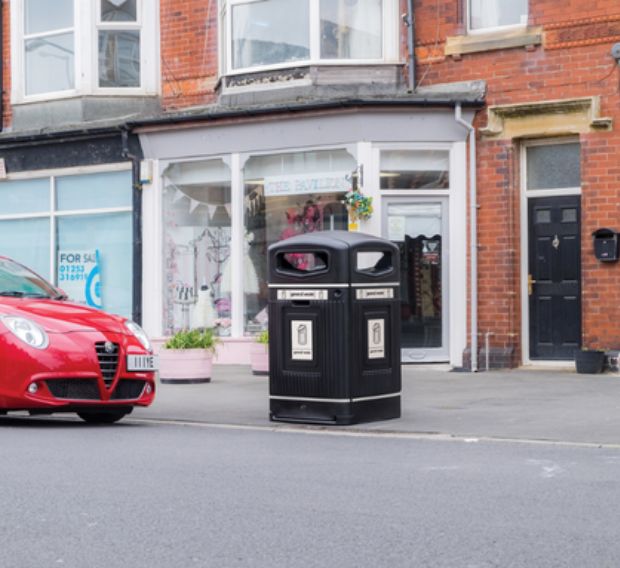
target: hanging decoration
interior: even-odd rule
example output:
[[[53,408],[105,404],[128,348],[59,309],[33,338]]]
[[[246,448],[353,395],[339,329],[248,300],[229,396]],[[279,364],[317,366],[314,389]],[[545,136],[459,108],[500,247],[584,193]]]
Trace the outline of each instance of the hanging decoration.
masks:
[[[357,220],[366,221],[371,218],[374,211],[372,203],[373,198],[364,195],[362,187],[363,179],[363,171],[361,166],[352,173],[349,179],[351,182],[351,188],[344,196],[343,204],[347,207],[349,216],[350,224],[353,225],[352,229],[356,229]]]

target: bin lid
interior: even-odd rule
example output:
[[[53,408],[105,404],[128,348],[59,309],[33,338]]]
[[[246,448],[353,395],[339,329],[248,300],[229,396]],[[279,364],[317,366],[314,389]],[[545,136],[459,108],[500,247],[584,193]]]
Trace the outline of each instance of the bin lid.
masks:
[[[400,277],[399,268],[399,248],[389,240],[363,233],[343,231],[322,231],[299,235],[273,244],[269,248],[269,283],[282,285],[291,284],[307,285],[312,284],[364,284],[376,284],[380,283],[398,285]]]

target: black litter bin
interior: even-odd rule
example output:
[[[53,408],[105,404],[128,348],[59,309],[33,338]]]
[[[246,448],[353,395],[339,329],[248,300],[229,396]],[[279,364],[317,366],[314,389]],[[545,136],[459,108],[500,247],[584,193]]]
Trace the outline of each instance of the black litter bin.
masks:
[[[398,247],[389,241],[365,234],[342,231],[327,231],[297,236],[274,244],[269,249],[270,418],[275,421],[344,424],[399,418],[401,405],[399,255]]]

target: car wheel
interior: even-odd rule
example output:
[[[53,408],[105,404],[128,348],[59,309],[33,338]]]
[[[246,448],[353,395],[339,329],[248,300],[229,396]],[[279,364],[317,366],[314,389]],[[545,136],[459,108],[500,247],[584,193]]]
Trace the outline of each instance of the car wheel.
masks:
[[[77,413],[80,418],[86,422],[92,424],[111,424],[119,421],[128,413],[125,411],[89,412],[79,412]]]

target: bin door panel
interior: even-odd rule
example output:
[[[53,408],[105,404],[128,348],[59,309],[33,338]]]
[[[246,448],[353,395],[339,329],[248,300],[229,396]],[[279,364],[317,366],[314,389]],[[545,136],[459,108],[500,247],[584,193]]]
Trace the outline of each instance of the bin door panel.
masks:
[[[360,347],[353,357],[353,398],[366,397],[399,392],[401,388],[399,327],[400,323],[398,307],[398,298],[388,303],[378,301],[354,302],[354,317],[353,342]]]
[[[347,317],[347,298],[343,297],[336,301],[322,301],[294,302],[282,301],[272,302],[270,308],[270,395],[277,395],[319,398],[348,398],[350,389],[348,380],[349,372],[349,360],[348,333],[340,331],[350,329]]]

